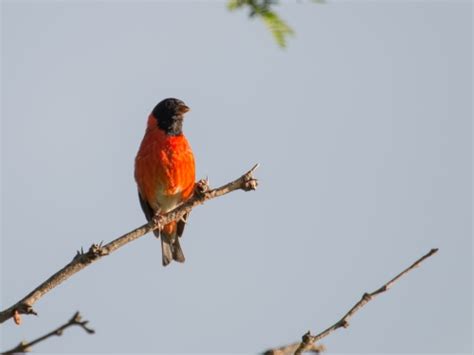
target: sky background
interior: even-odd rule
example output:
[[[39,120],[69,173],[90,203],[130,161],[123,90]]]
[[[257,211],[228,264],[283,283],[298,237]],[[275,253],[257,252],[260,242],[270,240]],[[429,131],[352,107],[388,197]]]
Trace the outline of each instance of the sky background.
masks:
[[[77,309],[97,332],[92,337],[78,328],[34,347],[35,352],[53,353],[182,352],[254,353],[298,340],[310,328],[315,334],[338,320],[365,292],[376,289],[431,248],[441,248],[438,254],[355,315],[348,329],[338,331],[323,341],[330,353],[467,353],[472,351],[472,153],[471,149],[472,47],[472,5],[470,1],[330,1],[322,5],[304,1],[288,1],[275,9],[297,32],[282,51],[260,21],[247,19],[246,11],[229,13],[223,1],[2,1],[2,152],[1,309],[11,305],[71,260],[77,249],[95,242],[109,241],[144,223],[133,177],[133,162],[151,109],[165,97],[178,97],[193,109],[186,115],[185,132],[195,152],[198,177],[209,176],[212,187],[235,179],[259,161],[257,192],[236,192],[194,209],[182,240],[187,263],[162,268],[160,243],[150,234],[83,270],[35,304],[40,317],[24,317],[20,328],[10,321],[0,327],[2,350],[43,334],[69,319]]]

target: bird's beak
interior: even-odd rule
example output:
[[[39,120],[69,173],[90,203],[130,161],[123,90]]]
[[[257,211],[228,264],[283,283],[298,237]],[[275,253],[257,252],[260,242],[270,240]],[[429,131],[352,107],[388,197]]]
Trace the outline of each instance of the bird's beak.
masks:
[[[179,113],[183,114],[191,110],[190,109],[188,106],[184,105],[180,105],[178,109]]]

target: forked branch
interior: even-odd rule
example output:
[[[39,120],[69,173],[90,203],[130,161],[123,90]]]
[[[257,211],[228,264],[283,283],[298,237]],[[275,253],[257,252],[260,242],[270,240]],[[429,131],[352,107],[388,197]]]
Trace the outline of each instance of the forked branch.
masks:
[[[87,252],[78,251],[73,260],[41,284],[19,301],[10,307],[0,312],[0,324],[15,316],[15,322],[19,323],[20,319],[20,314],[38,314],[33,310],[33,305],[48,292],[62,283],[73,275],[104,256],[108,255],[123,246],[139,238],[153,230],[160,228],[169,223],[180,219],[194,208],[208,200],[219,197],[236,190],[241,190],[248,191],[257,189],[258,182],[253,176],[253,172],[257,169],[258,164],[239,178],[227,184],[215,189],[210,189],[207,180],[200,180],[196,185],[196,190],[192,198],[183,204],[163,215],[158,216],[148,223],[139,227],[132,231],[112,241],[105,245],[99,244],[93,244]]]
[[[439,249],[431,249],[429,252],[420,258],[411,265],[385,284],[376,290],[370,293],[364,293],[362,297],[340,320],[317,335],[312,335],[309,331],[302,336],[302,341],[297,343],[290,344],[279,348],[267,350],[264,354],[272,355],[277,355],[293,354],[298,355],[304,352],[315,352],[315,349],[319,349],[317,342],[341,327],[347,328],[349,325],[349,319],[370,301],[380,294],[385,292],[391,288],[395,282],[396,282],[402,277],[420,265],[423,261],[436,253]],[[321,350],[317,350],[318,353]]]
[[[86,332],[89,334],[93,334],[96,332],[87,326],[88,322],[83,320],[79,312],[76,312],[70,320],[66,323],[62,325],[50,332],[36,339],[29,342],[21,342],[15,347],[7,351],[1,353],[2,355],[11,354],[24,353],[30,351],[31,347],[51,337],[56,336],[61,336],[64,330],[72,326],[78,326],[82,328]]]

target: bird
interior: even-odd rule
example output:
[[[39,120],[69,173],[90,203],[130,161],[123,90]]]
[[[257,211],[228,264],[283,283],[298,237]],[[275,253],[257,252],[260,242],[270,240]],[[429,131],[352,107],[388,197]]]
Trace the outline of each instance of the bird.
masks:
[[[166,98],[156,105],[148,117],[146,130],[135,159],[134,174],[137,185],[140,204],[147,220],[152,220],[156,214],[164,214],[190,199],[193,195],[195,187],[195,163],[193,151],[187,139],[183,133],[183,124],[184,114],[191,109],[182,100],[174,98]],[[186,213],[182,219],[166,224],[161,230],[155,229],[154,234],[158,239],[161,235],[162,258],[162,266],[167,266],[172,260],[183,263],[185,259],[179,240],[183,233],[188,216]]]

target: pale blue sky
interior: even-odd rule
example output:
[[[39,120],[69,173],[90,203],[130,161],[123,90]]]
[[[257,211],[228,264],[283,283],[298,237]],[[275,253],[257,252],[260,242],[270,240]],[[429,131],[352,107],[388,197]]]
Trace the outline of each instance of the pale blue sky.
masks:
[[[259,161],[260,189],[251,193],[238,192],[211,202],[193,211],[182,242],[187,263],[163,268],[159,241],[148,235],[76,275],[35,304],[40,317],[25,317],[21,328],[10,322],[1,326],[2,350],[50,330],[80,310],[98,334],[90,337],[77,328],[34,348],[35,352],[238,352],[253,353],[296,340],[309,329],[316,333],[337,320],[364,292],[375,289],[434,246],[441,252],[355,316],[349,329],[336,332],[323,342],[332,353],[466,353],[472,351],[471,117],[472,77],[472,3],[454,1],[328,1],[326,5],[286,2],[277,11],[297,31],[286,50],[280,50],[260,21],[249,21],[244,12],[229,13],[222,1],[2,1],[2,238],[1,309],[12,304],[69,261],[77,249],[102,240],[108,241],[144,223],[133,178],[133,160],[145,128],[147,115],[159,100],[172,96],[181,98],[191,107],[184,128],[195,152],[198,178],[208,175],[213,186],[230,181]]]

